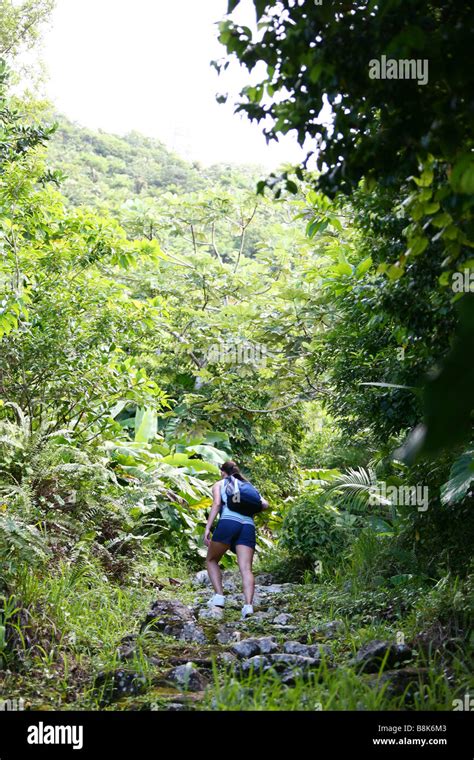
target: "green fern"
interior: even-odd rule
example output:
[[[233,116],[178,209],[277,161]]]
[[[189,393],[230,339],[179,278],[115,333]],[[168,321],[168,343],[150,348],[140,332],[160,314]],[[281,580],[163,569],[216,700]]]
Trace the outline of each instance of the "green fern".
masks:
[[[0,562],[5,564],[8,571],[15,573],[15,569],[24,564],[33,565],[45,560],[49,553],[45,540],[36,527],[28,524],[17,516],[4,513],[0,513]]]

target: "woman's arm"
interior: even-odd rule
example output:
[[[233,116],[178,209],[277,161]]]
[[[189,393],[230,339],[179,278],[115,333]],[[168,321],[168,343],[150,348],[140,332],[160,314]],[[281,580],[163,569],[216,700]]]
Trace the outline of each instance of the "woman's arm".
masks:
[[[204,542],[208,547],[210,543],[209,534],[215,519],[220,509],[221,503],[220,482],[217,482],[212,488],[213,501],[211,506],[211,510],[207,522],[204,537]]]

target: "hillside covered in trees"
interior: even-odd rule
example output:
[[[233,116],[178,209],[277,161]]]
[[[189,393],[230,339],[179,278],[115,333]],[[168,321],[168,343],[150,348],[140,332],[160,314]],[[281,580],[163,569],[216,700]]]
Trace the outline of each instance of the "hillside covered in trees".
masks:
[[[158,140],[134,133],[121,137],[83,128],[71,122],[63,115],[52,112],[48,116],[48,120],[57,124],[54,137],[48,146],[49,164],[65,176],[61,185],[62,193],[75,205],[84,204],[110,210],[118,208],[122,203],[138,197],[144,199],[156,199],[165,192],[186,193],[210,189],[216,184],[228,189],[253,189],[259,177],[257,166],[237,167],[233,164],[204,167],[197,162],[190,164],[168,149]]]
[[[354,122],[360,82],[347,80],[343,57],[329,67],[325,52],[308,68],[305,37],[308,21],[316,37],[320,10],[290,3],[294,32],[291,52],[279,36],[273,3],[255,2],[258,15],[269,17],[266,35],[258,45],[228,18],[221,25],[221,43],[248,66],[257,58],[269,64],[265,94],[296,93],[298,109],[275,97],[272,106],[276,129],[313,130],[311,114],[322,91],[345,92],[355,107],[350,119],[335,97],[336,138],[326,132],[317,172],[289,166],[267,178],[261,167],[188,164],[156,140],[134,133],[122,137],[85,129],[38,103],[35,110],[10,93],[11,42],[27,31],[8,14],[10,37],[1,42],[0,101],[0,689],[10,699],[23,699],[29,709],[181,710],[452,710],[470,689],[474,455],[472,433],[473,289],[455,289],[456,276],[472,277],[472,142],[461,80],[459,106],[445,118],[458,137],[455,146],[443,129],[447,93],[427,87],[424,123],[411,122],[415,83],[391,93],[393,130],[388,129],[376,87],[364,104],[374,129]],[[271,506],[257,518],[255,615],[240,620],[242,596],[235,557],[224,555],[226,612],[207,607],[204,531],[222,462],[235,459]],[[346,50],[348,31],[327,4],[323,21],[334,52]],[[258,86],[243,90],[241,109],[262,121],[266,112]],[[397,3],[386,2],[387,14],[363,26],[392,40]],[[294,80],[289,60],[299,62],[306,87]],[[393,44],[415,49],[420,39],[414,34]],[[435,30],[443,25],[429,7],[426,23]],[[403,121],[411,137],[404,143],[397,128]]]

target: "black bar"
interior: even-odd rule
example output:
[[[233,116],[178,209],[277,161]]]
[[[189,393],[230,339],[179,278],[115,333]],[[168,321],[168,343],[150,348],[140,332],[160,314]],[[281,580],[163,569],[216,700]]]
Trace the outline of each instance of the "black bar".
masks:
[[[437,712],[245,712],[68,712],[0,712],[0,760],[14,760],[25,757],[96,757],[99,750],[108,758],[136,757],[141,753],[151,756],[180,756],[185,751],[254,753],[260,749],[268,758],[268,753],[276,751],[280,754],[305,755],[322,758],[328,751],[352,757],[356,751],[364,757],[451,758],[455,760],[470,760],[474,757],[472,743],[472,711]],[[82,726],[82,747],[75,750],[71,744],[30,744],[27,739],[67,739],[79,746],[81,738],[77,728]],[[58,735],[51,726],[70,727]]]

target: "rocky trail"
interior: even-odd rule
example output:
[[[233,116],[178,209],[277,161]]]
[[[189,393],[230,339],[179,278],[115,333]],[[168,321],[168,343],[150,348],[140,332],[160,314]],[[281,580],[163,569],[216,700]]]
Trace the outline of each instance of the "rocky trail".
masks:
[[[340,667],[354,668],[362,678],[372,679],[375,687],[386,684],[393,695],[410,692],[424,680],[425,668],[412,667],[415,653],[409,645],[375,639],[365,644],[354,654],[339,644],[348,624],[338,619],[321,621],[315,626],[302,625],[295,612],[295,601],[306,587],[293,583],[276,583],[269,573],[257,575],[254,602],[255,614],[244,620],[239,617],[243,601],[240,575],[232,571],[223,572],[223,581],[226,603],[224,609],[207,606],[212,592],[206,571],[201,571],[193,578],[194,604],[186,604],[179,599],[179,587],[174,598],[159,597],[154,603],[136,633],[124,636],[117,650],[118,667],[98,673],[93,684],[92,693],[103,709],[176,710],[213,709],[212,699],[207,698],[216,680],[225,677],[241,681],[250,675],[266,671],[278,679],[283,688],[293,686],[297,679],[307,680],[313,677],[323,679],[328,670]],[[384,673],[378,674],[382,664]]]

